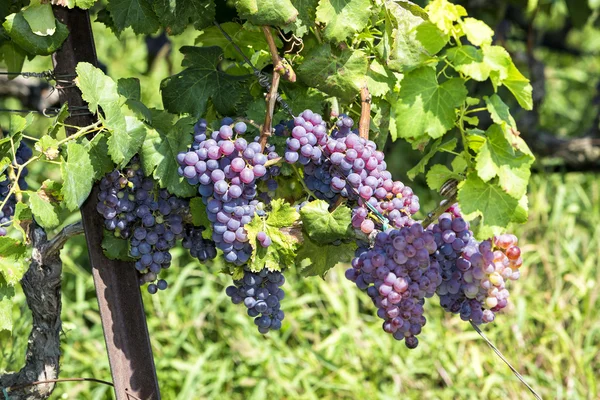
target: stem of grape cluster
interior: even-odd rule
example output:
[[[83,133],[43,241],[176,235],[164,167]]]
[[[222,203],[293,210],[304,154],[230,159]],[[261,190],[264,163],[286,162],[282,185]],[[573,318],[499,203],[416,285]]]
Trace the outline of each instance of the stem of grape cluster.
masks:
[[[277,92],[279,83],[281,76],[278,72],[276,72],[277,67],[281,62],[275,42],[269,26],[263,26],[262,29],[268,44],[271,53],[274,70],[273,72],[271,88],[266,97],[267,109],[264,122],[260,136],[260,144],[263,151],[271,134],[272,128],[272,120],[277,98]]]
[[[434,210],[428,214],[426,218],[423,221],[422,226],[425,228],[437,220],[439,216],[445,212],[449,207],[457,201],[457,194],[453,194],[452,196],[448,198],[443,200],[441,204]]]
[[[367,140],[369,139],[370,118],[371,104],[371,96],[368,89],[366,85],[361,89],[361,114],[359,122],[359,136]]]

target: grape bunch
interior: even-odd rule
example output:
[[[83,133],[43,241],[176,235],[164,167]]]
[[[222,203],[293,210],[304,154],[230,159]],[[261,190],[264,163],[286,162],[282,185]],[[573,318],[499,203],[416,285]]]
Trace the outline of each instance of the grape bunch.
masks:
[[[11,188],[10,186],[12,182],[6,169],[0,178],[0,204],[5,204],[0,210],[0,237],[7,234],[6,226],[9,225],[14,213],[16,205],[16,199],[14,195],[12,195],[7,199],[9,193]],[[23,142],[21,142],[15,153],[15,157],[14,164],[21,165],[29,160],[33,154],[31,149]],[[28,186],[25,179],[28,173],[28,169],[24,168],[21,173],[18,180],[18,185],[20,190],[26,190]]]
[[[183,233],[182,246],[190,251],[191,256],[202,262],[216,258],[216,250],[214,241],[203,238],[202,234],[205,229],[204,227],[198,227],[188,224],[185,228]]]
[[[476,324],[492,322],[496,313],[507,306],[509,293],[506,287],[506,280],[517,280],[520,274],[518,270],[522,263],[516,237],[512,235],[502,235],[480,242],[474,239],[467,222],[462,218],[458,206],[454,205],[438,218],[438,222],[430,227],[439,249],[433,257],[441,264],[443,281],[436,290],[440,300],[440,304],[445,310],[459,315],[465,321],[471,320]]]
[[[284,297],[284,291],[280,288],[285,282],[284,275],[280,272],[271,272],[266,269],[262,269],[259,273],[253,273],[246,267],[244,269],[242,279],[233,282],[234,284],[226,288],[226,293],[231,299],[234,304],[240,304],[242,303],[246,306],[248,315],[254,319],[260,333],[265,334],[272,330],[279,330],[281,327],[281,323],[284,318],[284,313],[280,308],[280,302]]]
[[[157,188],[153,179],[144,176],[138,157],[134,157],[130,164],[122,170],[114,170],[101,179],[98,197],[97,211],[104,217],[104,227],[118,237],[130,240],[130,256],[136,258],[135,267],[140,273],[140,284],[150,283],[147,290],[152,294],[167,288],[167,282],[157,278],[162,269],[170,268],[171,256],[169,250],[175,246],[177,240],[184,236],[184,216],[189,213],[188,201],[169,194],[166,190]],[[217,255],[212,241],[199,240],[194,233],[191,237],[187,237],[192,255],[196,254],[197,258],[210,259]]]
[[[253,218],[256,213],[261,213],[265,206],[255,198],[258,196],[257,181],[261,179],[269,180],[273,174],[278,174],[279,168],[269,172],[265,166],[267,161],[278,157],[273,148],[267,148],[266,156],[257,139],[249,143],[243,136],[248,129],[244,122],[233,123],[232,119],[226,118],[219,129],[211,134],[211,139],[207,135],[208,126],[205,120],[200,120],[194,127],[194,141],[189,151],[178,154],[179,174],[187,179],[188,183],[198,185],[198,191],[207,207],[208,218],[212,224],[213,231],[212,238],[219,249],[223,251],[225,260],[236,265],[243,265],[249,260],[252,250],[245,227]]]
[[[356,283],[359,289],[366,290],[378,310],[377,315],[384,320],[383,329],[399,341],[404,339],[407,347],[412,349],[418,346],[417,336],[426,322],[423,307],[425,298],[432,297],[441,281],[440,271],[438,262],[430,257],[437,249],[434,236],[431,232],[424,230],[421,224],[416,223],[408,227],[388,230],[377,234],[374,245],[371,249],[360,248],[352,262],[352,267],[346,271],[346,278]]]
[[[374,142],[360,137],[351,130],[354,123],[351,118],[344,116],[339,119],[331,135],[327,135],[327,128],[320,115],[307,110],[294,119],[294,127],[291,132],[292,137],[288,138],[285,159],[288,163],[298,162],[304,166],[305,180],[307,186],[320,199],[335,202],[338,196],[352,200],[354,205],[352,223],[354,228],[360,229],[367,235],[375,229],[375,222],[369,216],[370,211],[376,210],[382,220],[387,218],[396,229],[411,224],[411,215],[419,211],[419,200],[412,190],[401,182],[393,180],[385,161],[383,152],[377,150]]]

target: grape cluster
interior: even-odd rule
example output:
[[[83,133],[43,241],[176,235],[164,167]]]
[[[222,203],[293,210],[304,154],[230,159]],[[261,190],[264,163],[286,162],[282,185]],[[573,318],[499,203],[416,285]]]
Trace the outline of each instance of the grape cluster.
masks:
[[[7,233],[6,227],[10,222],[14,214],[16,203],[16,199],[14,195],[7,199],[7,197],[10,191],[11,179],[9,178],[8,169],[0,176],[0,204],[6,202],[0,211],[0,236],[5,236]],[[17,165],[21,165],[29,160],[33,154],[31,149],[25,143],[21,142],[15,153],[16,158],[13,162]],[[26,190],[28,186],[24,178],[28,175],[28,169],[24,168],[19,177],[18,184],[20,190]]]
[[[130,240],[130,256],[136,258],[135,267],[141,274],[140,284],[149,283],[148,291],[153,294],[167,288],[167,282],[161,279],[155,283],[161,270],[171,267],[171,255],[168,251],[175,246],[177,240],[184,236],[184,216],[189,213],[188,201],[173,196],[163,189],[157,188],[153,179],[144,176],[140,165],[139,158],[135,157],[127,167],[122,170],[114,170],[101,179],[98,197],[97,211],[104,217],[104,227],[118,237]],[[203,242],[204,253],[200,254],[205,260],[217,256],[211,241]],[[194,235],[193,243],[194,253],[198,245],[198,240]]]
[[[415,348],[418,344],[417,336],[426,322],[423,312],[424,299],[432,296],[441,281],[440,269],[436,260],[429,257],[437,250],[434,236],[431,232],[424,230],[421,224],[416,223],[410,226],[378,233],[371,249],[360,248],[352,262],[352,267],[346,271],[346,278],[356,283],[358,288],[366,291],[378,309],[377,314],[383,321],[383,329],[398,340],[404,340],[408,348]]]
[[[506,280],[517,280],[520,274],[518,270],[522,263],[516,237],[512,235],[502,235],[480,242],[474,239],[467,222],[461,217],[459,208],[455,205],[439,217],[437,223],[429,227],[434,234],[438,249],[433,258],[439,262],[442,268],[442,281],[437,290],[441,305],[445,310],[459,315],[465,321],[471,320],[476,324],[487,323],[493,321],[496,313],[507,306],[509,293],[506,287]]]
[[[202,262],[216,258],[216,252],[215,243],[211,240],[203,238],[202,234],[205,229],[204,227],[198,227],[188,224],[185,228],[183,233],[182,246],[190,251],[191,256]]]
[[[207,207],[208,219],[212,222],[213,233],[212,238],[219,249],[223,251],[225,260],[236,265],[243,265],[249,260],[252,250],[245,227],[253,218],[256,212],[261,213],[264,207],[257,199],[257,181],[261,179],[270,180],[273,174],[277,174],[279,170],[267,171],[265,165],[268,160],[278,157],[272,148],[268,148],[266,156],[257,140],[249,143],[242,136],[248,129],[244,122],[233,123],[232,119],[226,118],[219,129],[211,134],[211,138],[207,137],[207,122],[201,119],[194,127],[194,141],[189,151],[178,154],[177,159],[180,166],[179,174],[187,179],[188,183],[195,185],[199,184],[198,191]]]
[[[243,303],[247,308],[247,312],[250,317],[253,317],[260,333],[265,334],[272,330],[279,330],[281,327],[281,323],[284,318],[284,313],[280,308],[280,302],[284,297],[284,291],[280,288],[285,282],[285,278],[281,272],[269,272],[266,268],[257,273],[251,272],[248,268],[244,268],[244,273],[242,279],[232,282],[235,284],[226,288],[226,293],[231,299],[234,304],[238,304]]]
[[[385,161],[383,152],[377,150],[374,142],[360,137],[351,130],[354,123],[351,118],[344,116],[339,119],[331,135],[327,135],[327,129],[320,115],[307,110],[295,118],[291,136],[287,141],[287,149],[284,159],[289,163],[298,162],[304,166],[305,180],[307,186],[318,198],[334,202],[339,195],[355,202],[352,221],[353,227],[361,230],[367,235],[375,229],[375,223],[369,216],[369,211],[376,210],[380,217],[389,220],[394,227],[400,228],[411,223],[410,216],[419,210],[419,200],[412,190],[399,181],[393,181]]]

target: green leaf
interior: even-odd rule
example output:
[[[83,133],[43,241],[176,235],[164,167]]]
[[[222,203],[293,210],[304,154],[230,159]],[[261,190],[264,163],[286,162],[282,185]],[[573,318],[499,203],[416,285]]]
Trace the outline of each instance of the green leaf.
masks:
[[[13,325],[12,312],[13,305],[12,300],[15,295],[14,287],[8,285],[0,274],[0,333],[3,331],[7,331],[11,334]]]
[[[92,113],[96,113],[99,106],[104,107],[112,103],[119,103],[119,94],[117,90],[117,85],[111,78],[107,76],[99,69],[88,63],[79,63],[76,68],[76,72],[78,76],[76,81],[77,85],[81,91],[83,99],[88,103],[88,107]]]
[[[468,220],[472,220],[478,217],[482,217],[482,223],[488,232],[499,233],[511,222],[524,223],[527,219],[527,211],[520,205],[518,200],[508,194],[497,184],[496,180],[485,182],[478,177],[476,173],[470,173],[465,181],[459,184],[458,199],[464,217]]]
[[[48,198],[40,195],[40,192],[28,192],[31,210],[38,224],[44,228],[49,229],[56,228],[59,224],[58,209],[58,205],[50,202]]]
[[[464,19],[462,25],[463,32],[465,33],[467,38],[473,45],[478,46],[491,45],[494,36],[494,32],[487,24],[482,21],[470,17]]]
[[[483,49],[485,61],[494,70],[490,74],[491,80],[495,88],[502,85],[506,86],[509,91],[515,96],[520,106],[527,110],[533,109],[532,91],[532,87],[528,79],[521,74],[514,64],[508,52],[502,46],[485,46]]]
[[[458,139],[454,138],[441,145],[441,139],[439,139],[431,145],[429,152],[423,156],[421,158],[417,165],[407,172],[407,176],[412,180],[418,175],[424,172],[425,167],[433,156],[439,151],[452,151],[456,148],[457,140]]]
[[[138,34],[151,34],[157,31],[160,26],[158,19],[152,8],[151,2],[147,0],[111,0],[107,6],[114,22],[115,27],[119,33],[129,26],[133,28],[134,32]]]
[[[402,80],[402,75],[398,73],[395,73],[387,69],[375,59],[369,67],[367,74],[366,81],[369,91],[372,96],[381,97],[385,96],[388,93],[393,91],[398,81]]]
[[[329,212],[329,204],[322,200],[316,200],[303,206],[300,211],[300,215],[303,223],[303,230],[311,239],[321,244],[333,242],[337,240],[349,238],[353,236],[353,232],[351,226],[351,209],[343,205],[336,208],[333,212]]]
[[[450,171],[445,165],[437,164],[431,167],[426,176],[427,184],[431,190],[439,191],[444,183],[450,179],[461,179],[460,175]]]
[[[236,7],[241,18],[248,19],[253,25],[285,25],[294,21],[298,15],[298,11],[292,4],[290,0],[236,0]]]
[[[279,228],[271,226],[261,218],[255,217],[251,222],[245,226],[248,235],[249,241],[253,248],[253,252],[250,260],[247,266],[254,272],[258,272],[265,268],[271,271],[279,271],[284,268],[288,268],[294,264],[297,239],[290,235],[279,230]],[[272,244],[266,248],[262,247],[255,236],[261,231],[265,232],[272,239]]]
[[[180,197],[189,197],[196,194],[196,188],[188,184],[178,173],[177,154],[187,149],[192,140],[193,127],[195,120],[191,118],[184,118],[173,124],[174,116],[166,112],[153,110],[153,129],[149,129],[140,152],[144,170],[147,175],[152,174],[159,183],[161,187],[165,188],[171,193]]]
[[[162,98],[165,109],[178,114],[187,113],[198,119],[206,112],[207,102],[211,99],[217,111],[223,115],[234,114],[236,104],[240,101],[243,93],[240,83],[246,77],[233,76],[219,70],[218,66],[224,52],[218,47],[199,47],[185,46],[180,49],[185,57],[181,66],[188,67],[178,74],[164,79],[161,83]]]
[[[448,42],[449,38],[449,35],[443,32],[434,24],[429,21],[424,21],[423,23],[417,26],[416,31],[417,33],[416,38],[423,46],[431,56],[436,54],[443,49]]]
[[[108,153],[116,164],[124,167],[138,151],[143,143],[149,128],[143,123],[136,118],[129,116],[124,117],[125,123],[125,129],[122,129],[120,125],[114,127],[112,133],[108,139]],[[107,125],[112,128],[110,124],[107,119]]]
[[[449,34],[453,32],[455,22],[459,21],[460,17],[466,16],[467,13],[463,6],[453,4],[446,0],[434,0],[429,3],[425,9],[427,11],[430,21],[434,23],[439,29],[445,33]]]
[[[515,129],[517,128],[516,123],[510,112],[509,108],[496,93],[491,96],[483,98],[485,99],[487,109],[489,112],[493,121],[497,124],[501,125],[506,124],[511,128]]]
[[[300,216],[294,207],[287,203],[282,199],[275,199],[270,204],[271,208],[266,221],[268,225],[278,228],[289,227],[300,218]]]
[[[64,203],[67,209],[73,211],[79,208],[88,197],[92,188],[94,177],[94,171],[89,154],[84,146],[73,142],[69,142],[66,149],[67,157],[66,162],[61,163],[61,175],[64,183],[61,192],[64,198]]]
[[[25,19],[22,12],[8,16],[2,25],[10,38],[19,46],[28,53],[39,55],[49,55],[55,52],[62,44],[67,37],[69,32],[66,26],[56,20],[56,31],[50,36],[39,36],[34,33]]]
[[[455,173],[460,174],[464,172],[468,166],[468,164],[464,156],[460,155],[461,156],[457,156],[452,160],[451,164],[452,168]]]
[[[62,125],[66,119],[69,115],[68,104],[66,101],[61,107],[53,121],[51,127],[48,132],[48,135],[53,138],[56,138],[58,132],[62,127]]]
[[[333,52],[329,44],[325,44],[314,49],[307,54],[305,60],[296,71],[299,79],[307,85],[314,87],[332,96],[338,97],[343,100],[350,101],[356,97],[365,82],[368,66],[367,55],[361,51],[355,51],[348,49],[338,52]]]
[[[98,134],[89,142],[86,138],[83,143],[89,155],[92,167],[95,170],[93,175],[95,181],[101,178],[106,174],[110,172],[114,169],[114,165],[108,153],[108,137],[104,134]]]
[[[534,157],[515,149],[507,140],[501,126],[494,124],[486,131],[486,142],[481,148],[476,158],[476,167],[478,176],[486,182],[497,176],[499,177],[499,184],[508,194],[517,199],[521,198],[526,192],[528,182],[530,174],[530,165],[534,162]]]
[[[44,153],[49,160],[53,160],[57,158],[59,153],[58,146],[58,140],[48,135],[43,135],[39,141],[35,143],[35,150],[39,152]]]
[[[130,261],[134,261],[135,259],[129,256],[130,247],[129,245],[129,241],[121,238],[116,238],[112,231],[104,230],[103,240],[101,244],[104,254],[108,259],[115,260]]]
[[[338,42],[342,42],[348,37],[363,30],[369,21],[372,7],[370,0],[320,0],[316,12],[316,21],[325,25],[323,36],[328,40]]]
[[[302,246],[299,248],[296,260],[297,263],[303,266],[301,273],[303,277],[316,276],[320,276],[324,278],[327,272],[332,268],[341,263],[349,263],[353,258],[356,247],[356,243],[344,243],[338,246],[330,245],[319,245],[305,236]]]
[[[28,266],[26,257],[27,255],[27,247],[21,242],[7,236],[0,237],[0,277],[3,276],[5,281],[12,286],[16,285],[21,279]]]
[[[21,133],[27,129],[33,123],[34,119],[33,113],[28,113],[25,118],[14,114],[10,115],[10,130],[12,133],[14,138],[13,141],[15,144],[15,148],[19,147],[20,139],[16,140],[16,138],[18,133]]]
[[[26,237],[26,233],[24,227],[26,227],[31,223],[33,219],[33,215],[31,211],[27,204],[20,202],[15,204],[15,209],[12,221],[12,227],[18,230],[21,234],[24,239]]]
[[[117,92],[122,96],[130,100],[137,100],[137,101],[141,100],[141,91],[140,82],[138,78],[122,78],[117,81]]]
[[[3,59],[6,66],[7,70],[16,72],[20,72],[24,63],[26,56],[26,54],[22,48],[18,46],[15,42],[11,41],[5,41],[0,48],[0,59]],[[15,77],[10,77],[11,79]]]
[[[309,29],[315,26],[316,9],[320,0],[291,0],[293,5],[298,11],[298,15],[296,20],[286,26],[285,28],[293,31],[296,36],[301,37],[308,33]]]
[[[189,23],[193,23],[195,28],[199,30],[211,25],[215,17],[216,13],[215,0],[154,0],[153,5],[154,10],[162,25],[170,35],[177,35],[183,32]]]
[[[392,132],[392,136],[395,141],[397,134],[411,142],[416,142],[427,136],[435,139],[442,136],[453,127],[456,117],[455,108],[462,104],[467,95],[467,91],[462,80],[456,78],[448,80],[442,84],[438,83],[435,70],[428,67],[421,67],[405,75],[397,102],[392,107],[397,126],[403,127],[396,132]]]
[[[482,50],[481,50],[469,45],[462,45],[464,46],[450,48],[447,52],[448,59],[452,64],[456,70],[478,81],[484,81],[488,79],[490,74],[491,68],[484,60],[484,56]]]
[[[24,19],[28,22],[32,32],[36,35],[41,36],[50,36],[54,34],[56,30],[56,21],[50,4],[33,4],[22,11]]]
[[[420,34],[426,43],[422,43],[418,38],[419,34],[418,27],[425,22],[422,16],[416,15],[400,3],[386,0],[385,5],[387,12],[385,29],[383,37],[377,49],[389,68],[401,72],[409,71],[420,66],[430,58],[432,54],[427,50],[433,50],[437,45],[431,42],[435,40],[425,28]]]
[[[206,207],[201,198],[195,197],[190,199],[190,203],[189,207],[192,218],[193,225],[197,227],[203,227],[205,228],[202,233],[202,237],[206,239],[212,239],[212,224],[208,218]]]

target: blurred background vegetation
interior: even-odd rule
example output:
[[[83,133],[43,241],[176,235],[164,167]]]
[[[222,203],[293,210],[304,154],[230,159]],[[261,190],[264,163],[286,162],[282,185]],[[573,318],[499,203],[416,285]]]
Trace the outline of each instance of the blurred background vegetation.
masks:
[[[412,399],[525,399],[531,395],[465,321],[444,313],[435,299],[427,303],[428,322],[421,335],[419,348],[411,351],[382,332],[369,299],[343,278],[343,268],[334,269],[325,279],[301,279],[290,270],[287,282],[283,331],[263,337],[257,334],[252,320],[228,300],[223,290],[231,278],[214,273],[221,267],[215,264],[201,265],[177,249],[172,268],[166,272],[171,288],[159,296],[144,295],[158,375],[164,399],[393,399],[400,397]],[[530,222],[511,229],[520,239],[524,262],[521,279],[511,285],[511,304],[497,320],[482,329],[544,399],[596,399],[600,394],[597,381],[600,376],[600,268],[600,21],[598,0],[505,0],[499,1],[470,0],[461,2],[474,17],[484,20],[496,30],[496,40],[506,46],[534,86],[535,111],[514,113],[523,136],[538,156],[529,193]],[[91,377],[110,380],[110,371],[83,237],[72,239],[62,253],[64,259],[62,365],[61,377]],[[118,40],[102,23],[93,23],[98,56],[111,78],[134,77],[141,79],[143,99],[149,106],[161,107],[159,80],[180,70],[180,45],[193,44],[198,32],[190,31],[169,40],[139,37],[127,30]],[[20,368],[32,322],[22,294],[15,302],[15,326],[12,337],[0,342],[0,370]],[[47,107],[49,88],[29,79],[30,95],[12,93],[7,82],[0,83],[0,108]],[[87,383],[59,383],[52,398],[77,399],[112,399],[110,387]],[[387,144],[387,159],[395,177],[407,182],[405,173],[421,156],[401,141]],[[410,184],[421,198],[423,212],[433,209],[438,199],[419,178]],[[39,57],[23,66],[26,72],[51,68],[50,59]],[[38,188],[41,167],[47,176],[49,166],[37,166],[27,177],[31,188]],[[48,122],[40,118],[29,134],[35,136]],[[7,114],[0,112],[0,126],[7,127]],[[64,223],[71,223],[78,217],[72,214]]]

